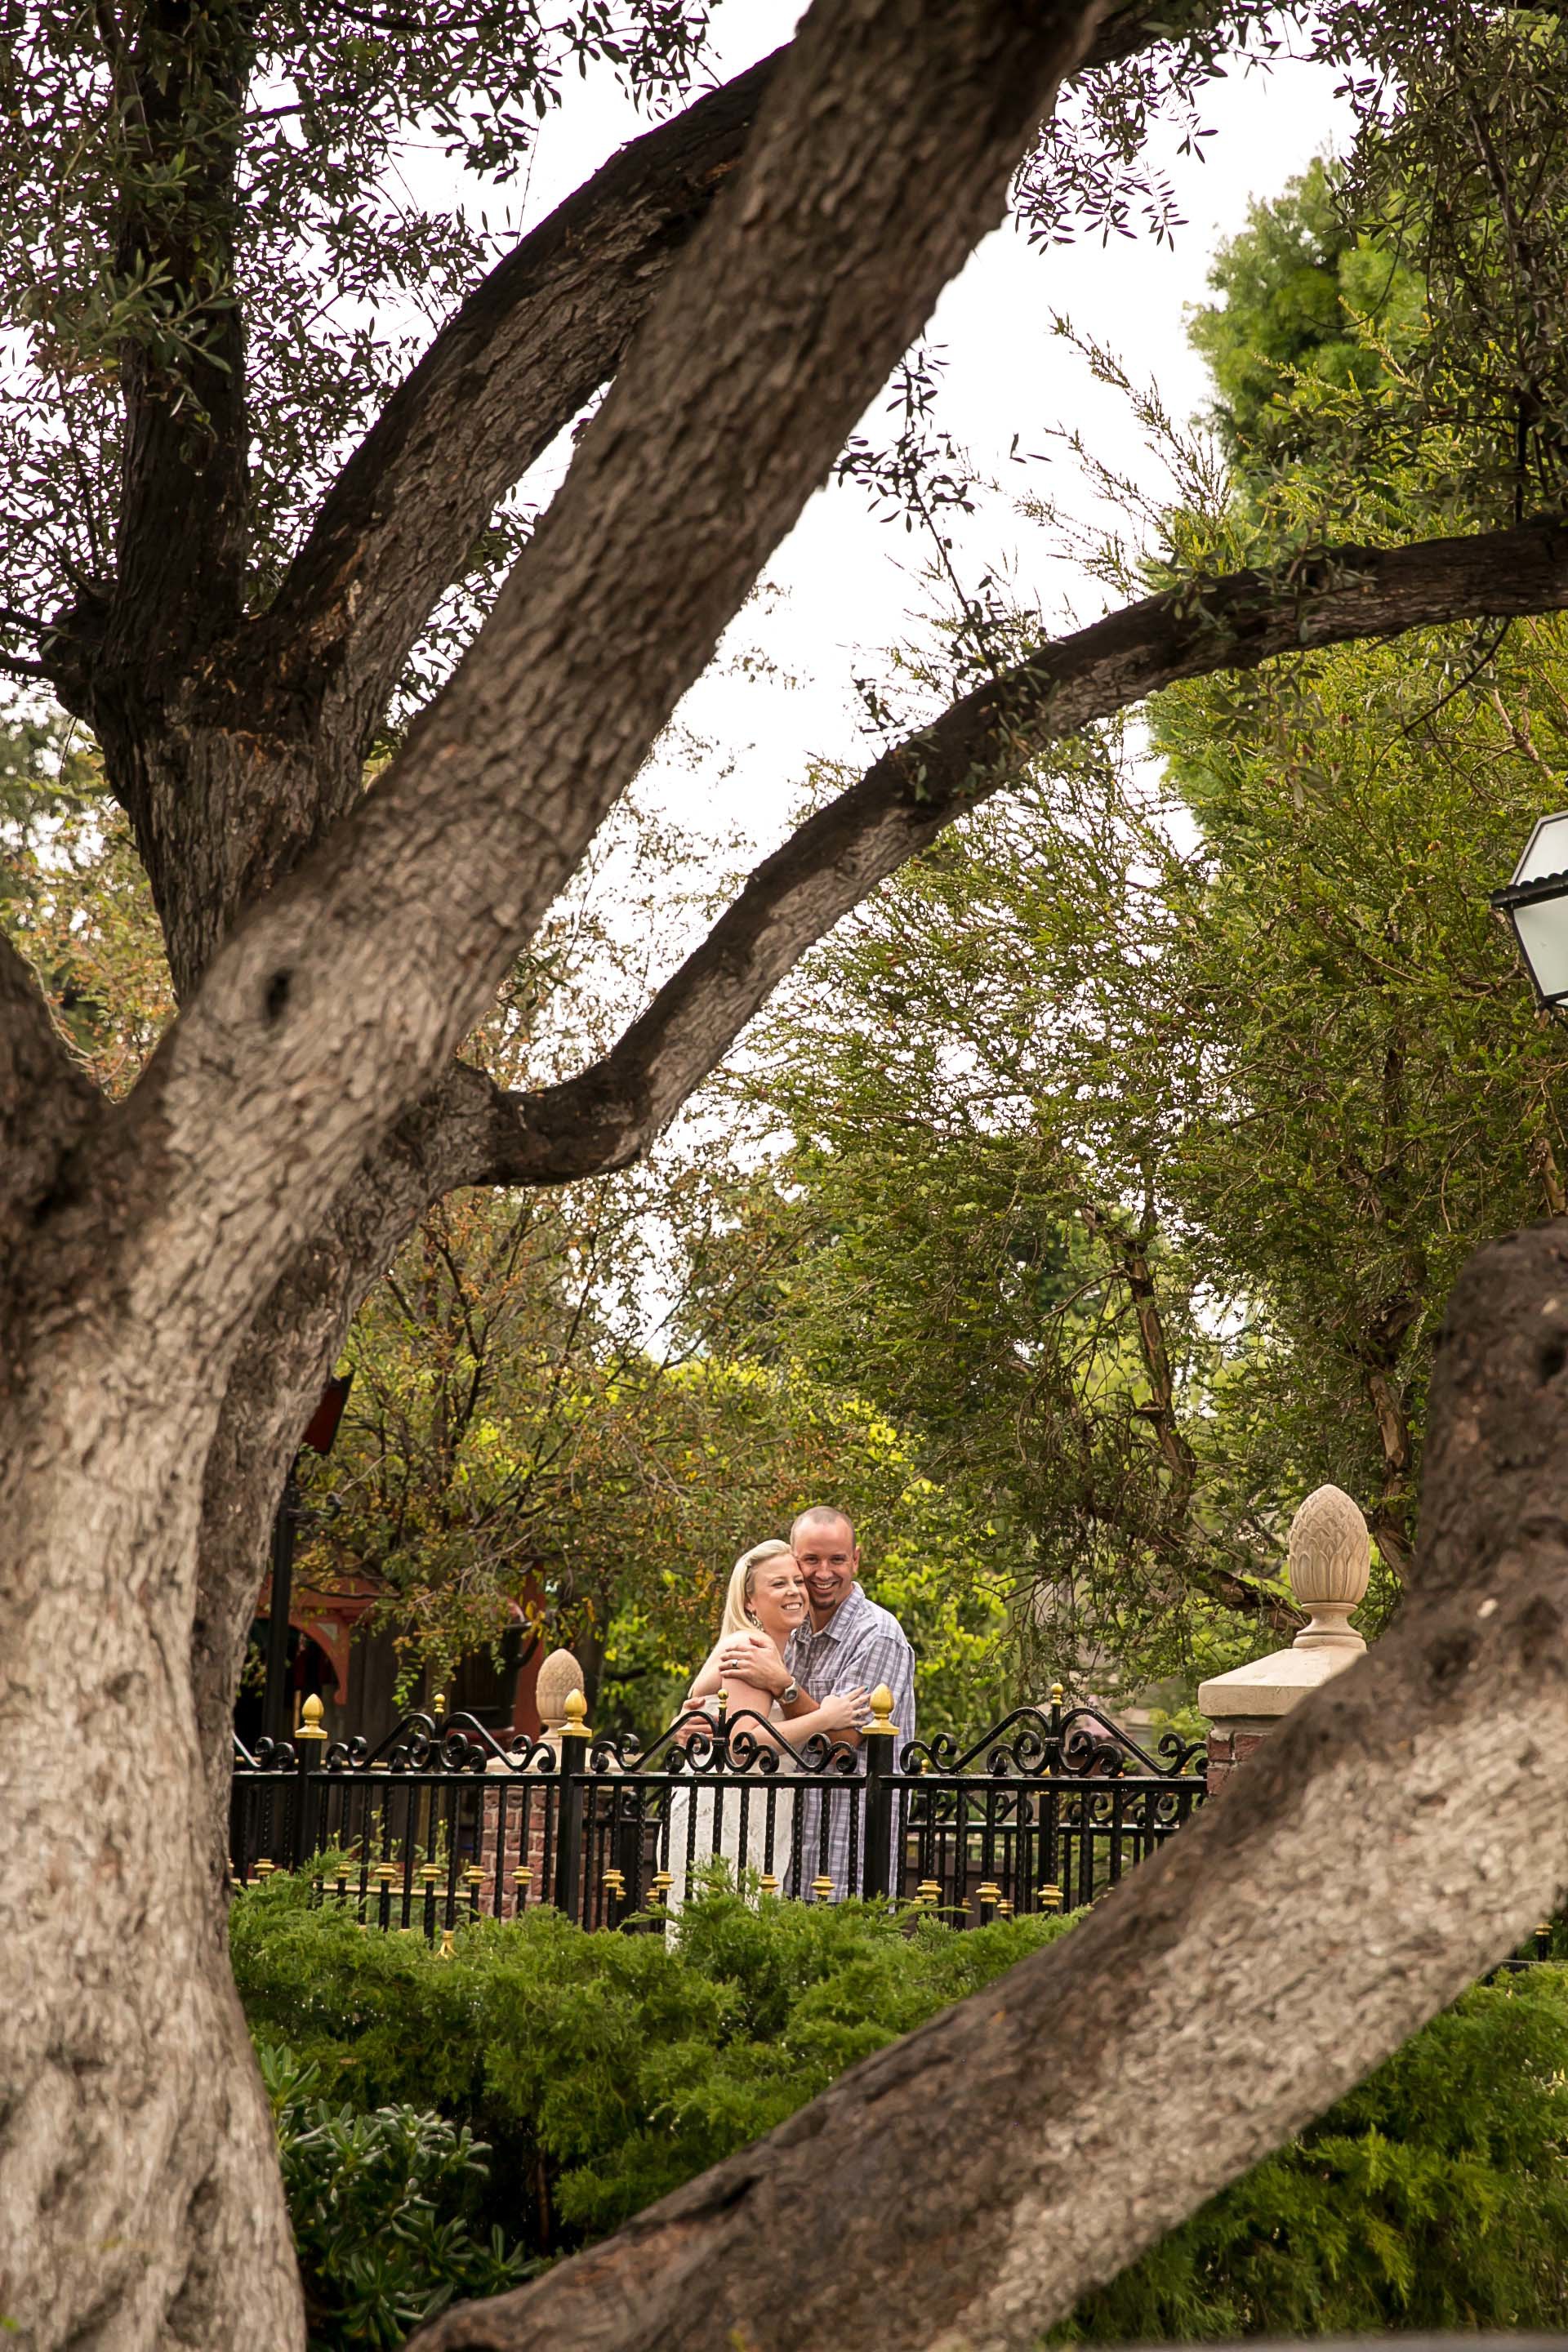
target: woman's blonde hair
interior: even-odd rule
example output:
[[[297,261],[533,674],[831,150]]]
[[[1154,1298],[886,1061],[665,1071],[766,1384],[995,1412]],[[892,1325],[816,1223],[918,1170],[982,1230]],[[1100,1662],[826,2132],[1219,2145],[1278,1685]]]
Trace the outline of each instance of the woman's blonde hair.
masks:
[[[723,1639],[753,1629],[745,1611],[751,1597],[755,1569],[768,1560],[791,1552],[790,1544],[776,1538],[769,1538],[754,1546],[737,1559],[730,1576],[720,1637]]]

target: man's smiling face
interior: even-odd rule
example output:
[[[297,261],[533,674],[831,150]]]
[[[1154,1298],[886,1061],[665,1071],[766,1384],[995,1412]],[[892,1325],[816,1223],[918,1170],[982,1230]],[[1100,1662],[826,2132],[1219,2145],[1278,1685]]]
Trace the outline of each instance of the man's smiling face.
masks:
[[[860,1558],[850,1523],[839,1515],[807,1516],[795,1522],[791,1545],[804,1574],[814,1617],[830,1616],[847,1597],[856,1580]]]

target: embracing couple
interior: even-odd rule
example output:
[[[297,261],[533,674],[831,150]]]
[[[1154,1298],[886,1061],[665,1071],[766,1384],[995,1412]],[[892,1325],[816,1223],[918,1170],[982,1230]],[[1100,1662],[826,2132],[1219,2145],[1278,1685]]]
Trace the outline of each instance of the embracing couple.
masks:
[[[772,1538],[742,1555],[731,1573],[719,1639],[689,1691],[682,1717],[693,1729],[717,1712],[721,1692],[728,1717],[745,1715],[744,1730],[783,1750],[782,1762],[793,1770],[789,1752],[821,1733],[841,1746],[858,1748],[872,1691],[884,1683],[891,1692],[900,1748],[915,1736],[912,1648],[894,1617],[868,1598],[859,1583],[860,1552],[847,1515],[820,1505],[797,1516],[786,1544]],[[851,1873],[851,1816],[863,1821],[863,1805],[850,1805],[848,1784],[825,1792],[816,1789],[795,1791],[790,1805],[768,1804],[759,1792],[742,1806],[740,1790],[711,1789],[678,1798],[671,1812],[670,1870],[682,1887],[687,1848],[696,1861],[718,1856],[737,1871],[768,1873],[788,1890],[807,1894],[817,1878],[826,1876],[837,1897],[860,1878],[859,1855]]]

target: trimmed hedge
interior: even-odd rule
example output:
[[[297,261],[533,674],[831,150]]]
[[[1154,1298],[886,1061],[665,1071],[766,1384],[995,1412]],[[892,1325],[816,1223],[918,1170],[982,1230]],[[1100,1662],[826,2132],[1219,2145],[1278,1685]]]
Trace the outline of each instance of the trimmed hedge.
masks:
[[[1064,1931],[1061,1919],[1038,1916],[959,1934],[929,1918],[910,1926],[872,1906],[767,1903],[757,1911],[721,1891],[688,1906],[678,1947],[657,1934],[584,1934],[547,1906],[515,1923],[480,1922],[458,1931],[450,1958],[413,1933],[366,1931],[332,1906],[311,1909],[307,1886],[280,1874],[236,1899],[230,1925],[235,1974],[256,2040],[289,2048],[319,2070],[325,2096],[361,2111],[404,2105],[434,2110],[469,2128],[493,2150],[479,2215],[541,2254],[599,2235],[792,2114],[846,2069]]]
[[[965,1932],[861,1906],[747,1905],[720,1890],[687,1908],[679,1946],[653,1935],[584,1935],[553,1912],[460,1929],[447,1958],[414,1935],[366,1932],[333,1907],[311,1909],[306,1886],[279,1875],[236,1900],[231,1932],[237,1978],[258,2042],[287,2046],[334,2111],[416,2110],[489,2145],[488,2177],[466,2176],[461,2224],[488,2260],[508,2264],[584,2243],[783,2120],[852,2063],[984,1984],[1071,1925],[1056,1918],[1015,1920]],[[1426,2327],[1558,2327],[1568,2313],[1568,1970],[1546,1964],[1468,1993],[1310,2131],[1210,2203],[1110,2284],[1086,2298],[1053,2342],[1142,2342]],[[323,2184],[290,2184],[298,2231],[313,2245]],[[340,2320],[331,2347],[391,2339],[345,2333]],[[351,2250],[340,2231],[324,2280]]]

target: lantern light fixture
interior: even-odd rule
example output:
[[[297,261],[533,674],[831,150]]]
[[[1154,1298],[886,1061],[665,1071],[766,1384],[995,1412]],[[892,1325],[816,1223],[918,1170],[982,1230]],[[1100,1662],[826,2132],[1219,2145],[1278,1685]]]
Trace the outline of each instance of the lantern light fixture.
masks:
[[[1492,894],[1491,905],[1508,914],[1542,1006],[1555,1011],[1568,1003],[1568,810],[1538,819],[1509,884]]]

